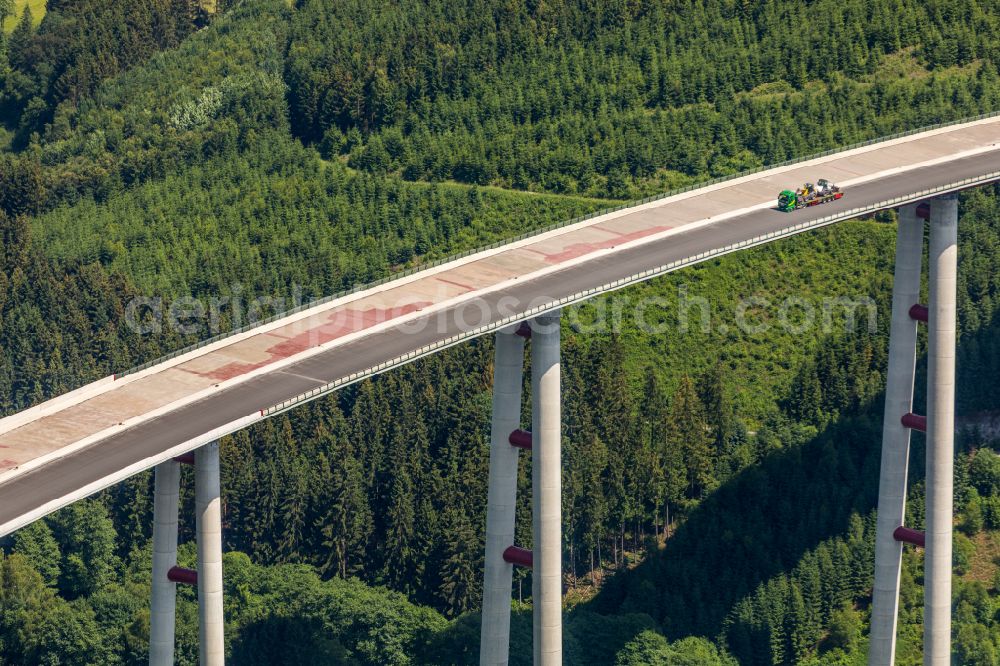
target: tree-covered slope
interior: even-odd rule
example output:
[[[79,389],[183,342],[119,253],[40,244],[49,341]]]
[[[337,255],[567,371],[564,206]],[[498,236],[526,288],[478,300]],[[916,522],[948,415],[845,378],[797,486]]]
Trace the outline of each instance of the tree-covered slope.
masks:
[[[811,3],[650,0],[624,3],[613,0],[536,2],[408,0],[390,5],[364,0],[307,0],[293,16],[287,69],[292,125],[298,136],[373,173],[396,172],[408,179],[448,179],[572,193],[583,192],[618,198],[664,190],[669,183],[716,175],[995,108],[1000,21],[995,2],[888,0],[823,0]]]
[[[996,2],[886,0],[810,3],[533,1],[409,2],[243,0],[212,20],[187,1],[50,0],[46,19],[0,43],[0,259],[0,408],[10,412],[208,333],[136,335],[123,323],[132,296],[257,296],[324,295],[411,265],[567,219],[618,199],[895,131],[994,109],[1000,88]],[[567,616],[568,663],[726,663],[725,648],[747,663],[852,663],[862,653],[893,232],[888,216],[841,225],[690,269],[572,311],[566,319],[564,355],[566,581],[577,600],[597,580],[606,586],[596,600]],[[271,663],[286,645],[298,663],[475,663],[484,516],[491,346],[486,339],[427,359],[227,439],[223,444],[230,648],[238,663]],[[150,475],[144,474],[19,534],[5,563],[0,663],[43,662],[60,653],[71,663],[131,663],[143,660],[150,528]],[[962,197],[960,407],[968,415],[998,408],[990,389],[1000,364],[995,307],[999,287],[998,192],[988,189]],[[996,594],[989,554],[994,525],[995,486],[975,476],[966,458],[962,519],[973,545],[958,625],[965,664],[989,653]],[[786,301],[815,308],[839,298],[874,301],[879,329],[799,327],[779,321]],[[909,558],[902,648],[909,660],[919,648],[919,558]],[[181,604],[180,663],[194,660],[193,599],[187,590]],[[514,623],[513,663],[530,661],[530,614],[520,605]],[[518,543],[530,545],[528,458],[521,479]],[[750,319],[772,325],[766,334],[736,324],[739,303],[757,297]],[[161,18],[175,27],[171,39],[142,40]],[[620,330],[590,326],[595,318],[621,311]],[[643,314],[657,331],[641,331],[635,305],[652,302]],[[531,590],[521,571],[513,594]],[[192,515],[189,479],[182,514]]]

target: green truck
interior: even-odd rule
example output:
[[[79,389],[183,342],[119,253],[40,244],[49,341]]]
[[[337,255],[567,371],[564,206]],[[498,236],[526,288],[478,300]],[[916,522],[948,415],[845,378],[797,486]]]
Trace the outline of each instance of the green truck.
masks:
[[[808,183],[798,190],[785,190],[780,193],[778,199],[778,210],[786,212],[793,211],[800,208],[822,204],[842,198],[843,194],[839,187],[825,179],[819,179],[816,184]]]

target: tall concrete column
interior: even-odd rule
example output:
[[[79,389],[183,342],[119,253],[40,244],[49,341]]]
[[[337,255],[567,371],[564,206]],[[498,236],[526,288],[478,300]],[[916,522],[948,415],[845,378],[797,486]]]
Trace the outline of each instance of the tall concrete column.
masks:
[[[503,550],[514,544],[518,466],[518,449],[509,443],[510,434],[520,427],[524,350],[524,339],[508,329],[496,334],[495,351],[488,498],[486,525],[485,571],[483,594],[481,633],[480,664],[486,666],[505,666],[508,662],[511,605],[512,565],[503,560]]]
[[[168,571],[176,564],[178,536],[178,514],[180,467],[178,463],[171,460],[157,465],[154,471],[154,486],[152,576],[149,649],[149,666],[174,666],[176,588],[176,584],[168,579]]]
[[[224,659],[223,578],[219,447],[218,442],[212,442],[195,451],[195,499],[197,538],[200,662],[201,666],[223,666]]]
[[[910,429],[902,426],[901,417],[911,411],[915,370],[917,323],[910,317],[909,310],[919,299],[922,257],[924,222],[917,214],[915,204],[900,208],[897,235],[881,459],[875,551],[875,568],[868,665],[873,666],[891,666],[894,662],[902,549],[902,544],[892,536],[896,528],[904,524],[910,438]]]
[[[561,501],[561,413],[559,312],[536,317],[532,325],[532,387],[533,399],[532,458],[533,480],[533,645],[535,666],[557,666],[562,664],[562,586]]]
[[[955,194],[932,199],[930,211],[928,373],[926,508],[927,520],[925,562],[924,660],[925,666],[949,666],[951,650],[951,603],[955,377],[957,253],[958,210]]]

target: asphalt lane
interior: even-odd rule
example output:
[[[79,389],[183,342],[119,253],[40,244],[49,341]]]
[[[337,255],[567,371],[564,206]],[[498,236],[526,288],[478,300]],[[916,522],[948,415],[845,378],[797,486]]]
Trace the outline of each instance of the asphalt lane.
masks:
[[[241,418],[351,374],[367,371],[386,360],[396,358],[461,332],[453,308],[445,318],[432,313],[426,326],[399,327],[378,332],[254,379],[120,433],[0,485],[0,525],[112,475],[118,471]],[[481,297],[482,307],[466,309],[465,322],[472,327],[498,319],[501,297],[507,311],[522,312],[543,301],[549,303],[665,264],[833,214],[891,199],[1000,169],[1000,151],[993,151],[936,166],[926,167],[845,189],[845,197],[839,201],[790,213],[761,210],[586,261]]]

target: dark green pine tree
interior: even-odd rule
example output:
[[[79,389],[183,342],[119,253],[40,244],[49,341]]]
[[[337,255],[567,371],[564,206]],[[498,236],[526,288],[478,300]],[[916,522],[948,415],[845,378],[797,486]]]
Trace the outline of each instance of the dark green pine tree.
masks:
[[[662,484],[662,492],[656,509],[661,515],[664,527],[664,534],[669,536],[671,523],[674,517],[672,511],[678,508],[683,501],[688,483],[685,464],[683,443],[673,430],[670,408],[660,412],[662,420],[651,424],[651,430],[656,433],[655,438],[651,441],[652,453],[655,458]]]
[[[591,386],[591,402],[594,406],[594,426],[598,436],[608,449],[608,474],[607,482],[608,518],[614,521],[613,528],[616,534],[613,551],[617,559],[624,547],[626,525],[641,513],[641,501],[638,497],[638,489],[633,477],[636,473],[636,441],[630,390],[624,364],[624,351],[618,335],[613,335],[594,350],[596,356],[593,360],[594,376]]]
[[[44,199],[44,185],[41,165],[37,160],[27,156],[19,157],[0,154],[0,210],[15,221],[21,216],[37,213]],[[20,223],[16,223],[12,228],[8,223],[8,230],[16,230]]]
[[[22,267],[26,266],[30,230],[28,226],[26,217],[10,216],[0,204],[0,267],[6,289],[0,292],[0,312],[2,312],[13,295],[9,290],[11,284],[9,276],[13,271],[15,267]]]
[[[825,418],[822,407],[823,401],[823,392],[815,362],[808,362],[799,372],[793,381],[786,407],[789,416],[795,421],[815,425],[821,424]]]
[[[850,552],[850,563],[847,575],[851,593],[856,597],[863,595],[871,587],[874,559],[873,540],[869,535],[874,532],[873,513],[867,519],[863,519],[856,513],[852,513],[850,517],[847,532],[848,547]]]
[[[153,472],[147,471],[136,475],[109,490],[116,528],[119,536],[119,544],[118,555],[124,559],[129,555],[129,550],[141,548],[146,544],[151,535],[153,488]]]
[[[327,478],[329,483],[324,490],[325,515],[322,520],[322,528],[324,555],[320,569],[324,575],[337,575],[344,578],[350,575],[361,575],[364,571],[368,543],[373,529],[372,516],[364,490],[362,473],[359,464],[345,439],[337,439],[329,462],[323,454],[316,463],[328,471]]]
[[[562,398],[564,410],[563,423],[563,430],[566,437],[573,440],[592,427],[592,405],[588,382],[585,378],[590,370],[588,366],[589,358],[577,335],[568,335],[563,343],[561,362],[564,384],[562,388]]]
[[[10,35],[8,42],[8,56],[11,67],[23,70],[29,65],[29,51],[34,33],[33,16],[29,4],[26,4],[18,24]]]
[[[805,608],[805,621],[804,632],[812,643],[818,642],[823,630],[824,618],[829,616],[823,613],[823,586],[815,553],[809,553],[801,562],[795,577],[801,590],[802,597]]]
[[[641,477],[640,482],[645,489],[646,518],[652,520],[655,535],[659,535],[661,523],[665,527],[665,505],[668,500],[672,501],[676,498],[670,494],[666,472],[665,448],[668,404],[657,373],[652,366],[647,366],[639,407],[639,426],[641,434],[639,440],[641,462],[638,471]]]
[[[411,387],[406,386],[399,396],[397,422],[389,446],[388,465],[383,471],[387,488],[382,520],[384,532],[380,537],[383,577],[398,589],[414,594],[421,592],[424,579],[421,570],[423,545],[431,545],[437,536],[427,524],[435,510],[429,503],[434,494],[432,488],[423,485],[423,481],[427,468],[429,442],[423,421],[413,409]]]
[[[781,664],[792,663],[789,658],[789,639],[785,625],[785,619],[788,609],[786,603],[790,593],[788,589],[789,583],[786,575],[782,575],[762,591],[764,597],[763,612],[768,631],[771,664]]]
[[[672,399],[667,419],[667,446],[681,453],[687,499],[701,499],[714,482],[712,474],[713,461],[710,430],[703,408],[689,376],[683,375]]]
[[[277,555],[281,562],[301,562],[307,531],[310,527],[307,523],[310,489],[311,471],[303,458],[294,457],[294,453],[289,453],[288,458],[284,460],[280,474],[282,491],[280,498],[279,513],[280,519],[276,525],[280,530],[277,539]]]
[[[725,378],[725,365],[720,361],[701,377],[698,387],[698,394],[705,411],[706,416],[711,432],[716,453],[721,461],[721,457],[726,453],[726,448],[734,427],[734,410],[727,394]]]
[[[792,657],[791,663],[801,663],[809,653],[811,648],[815,645],[818,637],[814,637],[809,630],[808,611],[801,590],[795,581],[791,580],[788,587],[788,595],[785,606],[786,623],[784,632],[788,641],[785,653]]]
[[[483,556],[482,545],[460,503],[456,497],[456,503],[450,503],[444,513],[442,524],[444,543],[443,561],[441,565],[439,595],[445,606],[446,614],[455,617],[478,606],[482,597],[481,580],[481,569]]]
[[[223,476],[222,483],[223,500],[226,507],[226,519],[228,527],[224,532],[227,547],[245,552],[252,552],[250,535],[254,533],[258,508],[254,499],[258,486],[253,447],[250,430],[242,430],[229,437],[223,439],[220,444],[221,467]]]
[[[609,504],[603,481],[607,470],[609,455],[608,449],[596,434],[589,434],[585,440],[579,451],[582,461],[580,467],[580,484],[582,493],[577,502],[577,510],[579,514],[579,538],[589,556],[591,572],[601,567],[600,544],[605,535],[605,528],[608,516]],[[598,557],[595,563],[595,553]]]
[[[384,579],[396,588],[412,593],[417,588],[417,582],[414,578],[414,555],[413,544],[416,529],[415,518],[413,485],[408,471],[404,468],[396,471],[388,493],[388,504],[385,517],[386,526],[381,547],[384,564],[383,573]]]
[[[375,382],[366,379],[359,387],[349,416],[350,438],[365,475],[365,486],[373,506],[378,513],[378,506],[387,499],[387,485],[383,473],[389,465],[386,459],[385,445],[389,438],[390,424],[394,421],[389,402],[385,394],[384,382]]]
[[[196,29],[203,14],[201,3],[197,0],[170,0],[170,13],[174,22],[175,35],[181,40]]]

